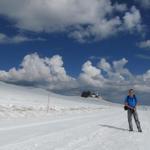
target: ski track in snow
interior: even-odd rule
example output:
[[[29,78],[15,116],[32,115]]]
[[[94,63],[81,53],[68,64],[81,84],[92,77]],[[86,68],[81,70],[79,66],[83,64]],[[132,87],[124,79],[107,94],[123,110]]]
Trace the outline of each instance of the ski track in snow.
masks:
[[[60,150],[117,150],[121,149],[126,150],[132,149],[133,150],[147,150],[150,144],[149,145],[148,137],[150,136],[149,123],[150,119],[145,115],[146,113],[150,114],[149,111],[140,111],[139,114],[142,126],[144,130],[143,133],[138,133],[134,123],[135,132],[130,133],[128,130],[128,126],[126,118],[126,113],[120,108],[111,108],[110,110],[100,111],[96,113],[90,114],[81,114],[81,116],[75,117],[64,118],[45,122],[34,123],[23,125],[11,127],[1,128],[0,131],[1,136],[4,137],[8,134],[7,139],[3,138],[0,144],[1,145],[0,150]],[[144,143],[144,148],[142,147]]]
[[[21,134],[21,131],[27,130],[25,131],[30,133],[27,134],[34,138],[33,134],[36,133],[37,130],[39,134],[40,129],[47,134],[51,134],[62,130],[67,130],[71,128],[77,128],[79,126],[83,126],[88,123],[90,122],[88,121],[92,119],[92,121],[99,116],[96,114],[87,115],[83,114],[85,115],[78,117],[73,117],[62,119],[55,120],[51,121],[35,123],[23,125],[10,127],[2,128],[0,129],[1,135],[4,134],[10,134],[14,132],[17,133],[17,130],[19,134]],[[24,132],[22,133],[23,138],[25,138]],[[19,135],[19,141],[20,139],[21,135]],[[12,136],[12,140],[17,140],[13,138]],[[30,132],[30,128],[33,131],[31,132]],[[37,136],[34,137],[40,136],[42,135],[35,135]],[[14,134],[14,137],[16,137],[16,134]],[[106,113],[106,118],[107,118],[108,113],[107,115]],[[46,131],[43,129],[47,128]],[[8,136],[7,138],[6,142],[8,140]],[[47,130],[50,131],[47,133]],[[104,118],[105,116],[105,115],[103,116]],[[81,123],[83,124],[80,124]]]

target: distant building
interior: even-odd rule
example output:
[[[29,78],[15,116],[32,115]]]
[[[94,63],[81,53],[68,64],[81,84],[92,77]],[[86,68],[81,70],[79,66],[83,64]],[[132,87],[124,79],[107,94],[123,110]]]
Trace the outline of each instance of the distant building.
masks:
[[[97,91],[96,93],[94,92],[88,91],[84,91],[81,93],[81,97],[85,97],[85,98],[89,97],[98,98],[100,97]]]

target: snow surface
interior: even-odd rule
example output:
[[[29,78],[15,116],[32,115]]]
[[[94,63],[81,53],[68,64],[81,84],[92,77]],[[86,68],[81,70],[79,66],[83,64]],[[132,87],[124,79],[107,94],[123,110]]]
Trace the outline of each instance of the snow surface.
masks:
[[[12,85],[0,82],[0,150],[121,150],[149,150],[150,144],[149,140],[150,138],[150,112],[149,107],[140,107],[138,110],[139,117],[143,131],[142,133],[138,133],[134,123],[134,132],[129,132],[128,130],[127,115],[120,104],[114,104],[101,99],[94,99],[90,98],[86,99],[75,96],[64,96],[52,93],[41,89],[28,87],[24,87]]]

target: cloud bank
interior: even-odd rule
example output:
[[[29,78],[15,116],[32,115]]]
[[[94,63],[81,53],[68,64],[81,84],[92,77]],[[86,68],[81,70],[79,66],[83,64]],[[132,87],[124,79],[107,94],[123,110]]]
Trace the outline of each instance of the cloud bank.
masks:
[[[25,56],[20,65],[19,68],[12,68],[8,71],[0,70],[0,80],[6,82],[17,84],[28,85],[32,86],[39,87],[55,91],[61,91],[61,92],[77,90],[80,91],[84,89],[89,89],[95,91],[99,91],[103,97],[109,100],[113,100],[116,102],[121,102],[129,88],[134,88],[141,97],[140,97],[142,101],[146,104],[150,104],[148,99],[149,95],[150,85],[150,70],[148,70],[144,73],[140,75],[133,75],[126,66],[128,62],[127,58],[123,58],[119,60],[115,60],[110,63],[105,58],[101,58],[95,67],[89,59],[83,64],[81,68],[81,72],[77,78],[75,78],[67,74],[67,72],[64,67],[64,63],[62,57],[59,55],[55,55],[49,58],[48,57],[42,58],[36,53],[34,53]]]
[[[74,82],[75,79],[67,75],[67,74],[63,65],[62,57],[58,55],[56,55],[50,58],[44,57],[46,58],[40,58],[38,54],[36,53],[32,53],[34,54],[26,55],[24,58],[18,69],[14,68],[11,68],[8,72],[4,71],[0,71],[0,80],[7,82],[19,84],[31,85],[40,87],[44,87],[50,89],[60,89],[65,87],[66,89],[69,85],[69,87],[74,86],[69,83]]]
[[[120,32],[129,31],[131,32],[136,31],[141,31],[142,27],[142,21],[140,12],[134,5],[130,8],[127,7],[126,4],[112,3],[111,0],[59,0],[59,2],[55,0],[0,0],[0,15],[6,16],[9,20],[13,20],[13,25],[18,28],[22,30],[37,32],[44,32],[48,33],[57,32],[64,32],[70,37],[75,39],[80,42],[85,42],[91,40],[99,40],[107,38],[115,35]]]

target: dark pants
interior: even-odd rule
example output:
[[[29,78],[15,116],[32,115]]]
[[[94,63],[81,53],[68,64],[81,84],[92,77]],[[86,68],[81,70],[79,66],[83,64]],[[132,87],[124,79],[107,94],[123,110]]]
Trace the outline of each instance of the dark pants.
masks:
[[[139,132],[141,129],[140,122],[138,118],[138,115],[136,110],[133,111],[132,109],[128,109],[128,110],[127,112],[128,116],[129,130],[133,130],[132,119],[132,114],[133,116],[138,130]]]

